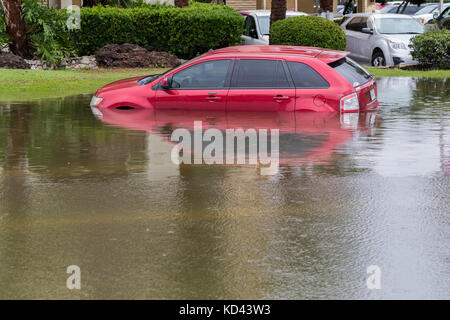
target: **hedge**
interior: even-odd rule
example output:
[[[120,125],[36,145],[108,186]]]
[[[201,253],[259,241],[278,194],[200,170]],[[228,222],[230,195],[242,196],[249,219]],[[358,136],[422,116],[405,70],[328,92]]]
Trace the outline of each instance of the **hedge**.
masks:
[[[417,60],[421,64],[433,68],[450,69],[450,30],[442,30],[426,32],[420,35],[413,37],[410,44],[412,57]]]
[[[344,31],[334,22],[318,16],[299,16],[277,21],[272,25],[270,33],[270,43],[277,45],[311,46],[339,50],[345,50],[346,46],[346,39]]]
[[[119,44],[128,43],[137,44],[149,50],[165,51],[184,59],[189,59],[209,50],[240,44],[240,37],[243,31],[244,19],[241,15],[227,6],[196,3],[192,3],[188,8],[177,8],[169,6],[144,6],[128,9],[112,7],[81,8],[81,29],[72,32],[71,37],[79,55],[92,55],[100,48],[107,44]]]

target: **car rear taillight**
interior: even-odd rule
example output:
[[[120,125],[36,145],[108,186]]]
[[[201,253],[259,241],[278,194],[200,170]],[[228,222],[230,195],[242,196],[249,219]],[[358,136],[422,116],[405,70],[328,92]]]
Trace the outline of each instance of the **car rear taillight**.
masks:
[[[341,98],[340,101],[340,112],[343,113],[358,113],[359,111],[359,101],[357,93],[353,93],[348,95]]]

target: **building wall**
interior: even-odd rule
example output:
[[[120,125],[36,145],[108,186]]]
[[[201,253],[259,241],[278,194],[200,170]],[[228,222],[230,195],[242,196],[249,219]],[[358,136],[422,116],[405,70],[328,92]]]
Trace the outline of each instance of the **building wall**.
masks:
[[[174,5],[174,0],[144,0],[146,3],[157,4],[157,3],[162,4]]]
[[[227,0],[227,5],[231,6],[238,10],[247,10],[264,9],[271,10],[271,0]],[[314,13],[314,0],[287,0],[287,10],[291,10],[302,11],[308,13]]]
[[[80,7],[81,7],[82,3],[82,0],[47,0],[46,2],[45,0],[45,5],[58,9],[63,9],[73,5]],[[42,2],[44,5],[44,1],[42,1]]]
[[[296,0],[287,0],[286,2],[287,10],[295,10],[296,8]],[[271,0],[264,0],[260,2],[266,2],[266,9],[271,9]],[[263,7],[258,7],[258,9],[263,9]],[[312,0],[311,0],[312,2],[314,1]]]
[[[257,0],[228,0],[226,1],[227,5],[228,5],[236,9],[237,10],[253,10],[257,9]]]
[[[239,10],[244,10],[265,9],[270,10],[271,6],[271,0],[227,0],[227,5],[231,6]],[[303,12],[308,13],[315,13],[314,0],[287,0],[287,10],[294,10]],[[357,2],[362,4],[359,7],[363,8],[364,12],[367,10],[368,2],[375,3],[374,0],[357,0]],[[333,12],[337,12],[337,8],[338,0],[333,0]]]

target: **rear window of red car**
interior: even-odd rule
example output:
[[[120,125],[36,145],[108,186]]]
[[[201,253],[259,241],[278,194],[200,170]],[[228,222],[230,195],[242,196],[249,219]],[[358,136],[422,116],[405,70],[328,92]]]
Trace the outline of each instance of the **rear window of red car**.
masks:
[[[296,88],[328,88],[329,84],[326,80],[311,67],[303,63],[298,62],[288,61],[287,63],[294,82]]]
[[[350,58],[346,57],[346,58],[341,59],[329,64],[333,68],[350,83],[353,87],[357,87],[365,83],[374,77],[369,73],[357,63]]]

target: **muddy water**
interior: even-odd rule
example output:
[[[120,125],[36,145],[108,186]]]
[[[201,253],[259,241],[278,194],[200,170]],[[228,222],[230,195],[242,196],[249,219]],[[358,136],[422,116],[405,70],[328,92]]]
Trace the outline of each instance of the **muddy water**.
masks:
[[[345,119],[328,115],[273,115],[269,116],[197,115],[166,113],[136,113],[116,112],[97,119],[88,107],[90,95],[15,104],[0,103],[0,298],[70,298],[97,299],[106,298],[199,299],[396,298],[450,298],[450,112],[449,81],[440,79],[383,78],[378,80],[381,108],[378,114]],[[260,165],[238,165],[174,164],[169,159],[174,144],[168,141],[174,128],[190,127],[196,117],[209,126],[223,130],[236,127],[276,128],[280,130],[280,164],[268,175],[261,174]],[[68,290],[66,285],[68,265],[78,265],[81,270],[81,290]],[[367,287],[367,267],[377,265],[381,288],[372,290]]]

